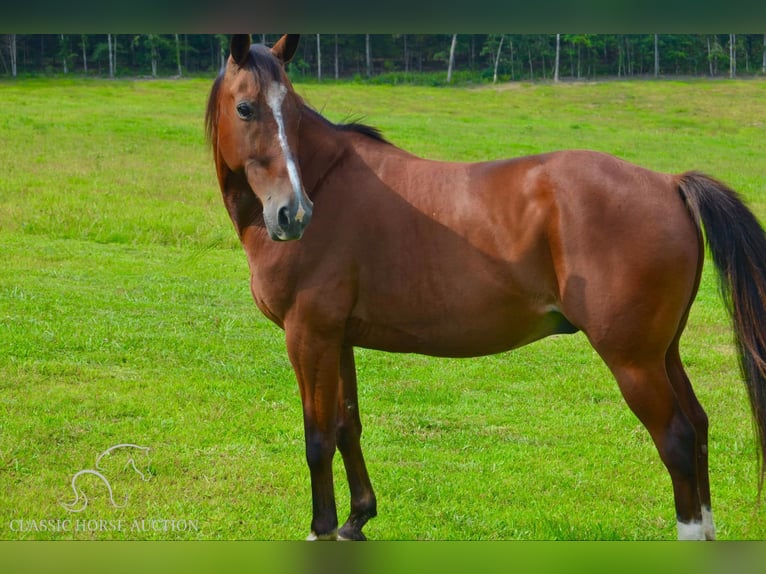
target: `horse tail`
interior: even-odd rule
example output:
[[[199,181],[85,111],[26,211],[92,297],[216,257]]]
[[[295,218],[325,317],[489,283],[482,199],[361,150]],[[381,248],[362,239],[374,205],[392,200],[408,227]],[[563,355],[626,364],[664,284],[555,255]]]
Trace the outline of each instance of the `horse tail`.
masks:
[[[712,258],[718,273],[720,291],[734,326],[735,342],[740,367],[748,392],[759,451],[759,500],[763,488],[766,469],[766,234],[756,218],[735,192],[723,183],[698,172],[688,172],[680,176],[679,185],[680,192],[697,226],[703,226]]]

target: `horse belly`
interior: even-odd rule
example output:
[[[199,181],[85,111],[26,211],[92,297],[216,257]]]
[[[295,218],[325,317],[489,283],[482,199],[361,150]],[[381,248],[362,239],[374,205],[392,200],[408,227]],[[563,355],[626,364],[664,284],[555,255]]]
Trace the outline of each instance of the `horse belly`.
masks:
[[[562,315],[557,306],[550,304],[537,308],[519,302],[515,304],[495,305],[483,309],[468,305],[459,310],[454,309],[450,312],[401,314],[397,317],[377,317],[363,318],[353,315],[347,323],[347,344],[391,352],[405,352],[444,357],[468,357],[494,354],[517,348],[550,335],[578,331]]]

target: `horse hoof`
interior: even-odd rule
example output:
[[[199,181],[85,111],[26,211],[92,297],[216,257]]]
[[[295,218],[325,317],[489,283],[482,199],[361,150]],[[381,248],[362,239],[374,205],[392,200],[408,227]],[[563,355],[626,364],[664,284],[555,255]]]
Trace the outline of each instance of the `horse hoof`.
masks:
[[[344,526],[338,533],[337,538],[340,541],[366,541],[367,539],[365,535],[358,529],[348,528]]]
[[[312,530],[310,534],[306,539],[306,541],[335,541],[339,538],[337,529],[325,534],[318,535]]]

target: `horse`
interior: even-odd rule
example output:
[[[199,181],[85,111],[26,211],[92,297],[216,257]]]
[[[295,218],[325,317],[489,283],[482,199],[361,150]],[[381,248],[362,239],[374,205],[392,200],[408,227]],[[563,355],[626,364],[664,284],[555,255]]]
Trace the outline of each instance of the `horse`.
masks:
[[[674,175],[651,171],[602,152],[567,150],[511,159],[473,163],[441,162],[420,158],[393,145],[375,128],[359,123],[333,123],[305,103],[290,83],[285,68],[296,52],[299,36],[286,34],[270,47],[252,44],[250,34],[232,36],[228,59],[211,87],[204,124],[223,201],[248,260],[252,296],[261,313],[284,330],[286,348],[300,391],[312,502],[311,539],[364,539],[363,526],[377,514],[376,498],[363,458],[354,347],[446,357],[470,357],[505,352],[551,335],[582,331],[612,373],[627,404],[647,430],[671,479],[679,539],[715,539],[708,471],[708,419],[693,390],[680,357],[679,342],[699,286],[704,256],[703,228],[734,329],[736,347],[749,396],[759,452],[759,492],[763,484],[766,435],[766,234],[757,219],[734,190],[697,170]],[[342,457],[350,491],[350,514],[339,529],[331,465],[337,448]]]

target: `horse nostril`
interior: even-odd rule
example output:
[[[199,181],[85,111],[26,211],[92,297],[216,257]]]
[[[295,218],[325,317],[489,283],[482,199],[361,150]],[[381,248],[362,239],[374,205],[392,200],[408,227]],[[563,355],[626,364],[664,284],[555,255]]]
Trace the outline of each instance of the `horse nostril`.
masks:
[[[289,212],[289,208],[286,206],[283,207],[278,210],[278,223],[280,227],[284,229],[288,227],[290,223]]]

